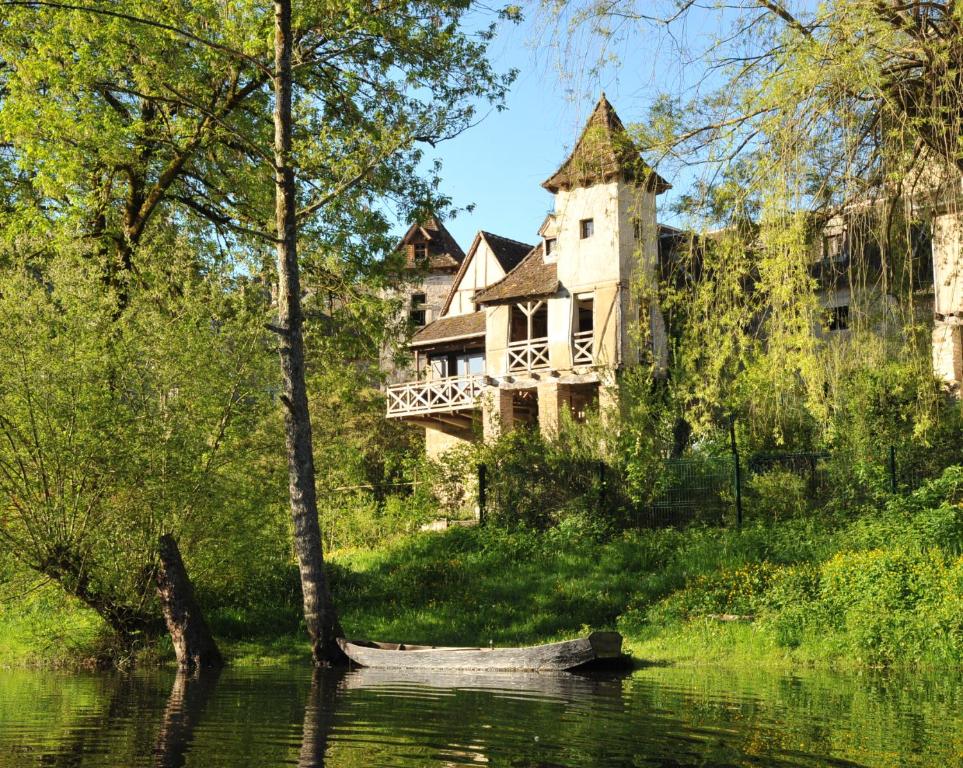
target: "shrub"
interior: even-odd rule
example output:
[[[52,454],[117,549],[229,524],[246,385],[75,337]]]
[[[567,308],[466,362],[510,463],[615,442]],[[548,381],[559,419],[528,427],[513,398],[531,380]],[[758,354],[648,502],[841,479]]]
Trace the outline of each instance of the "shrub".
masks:
[[[828,626],[843,634],[852,653],[859,661],[880,665],[925,661],[935,656],[944,662],[957,662],[963,653],[963,583],[959,576],[962,569],[960,562],[952,563],[940,551],[916,552],[899,549],[885,550],[879,549],[865,552],[840,553],[823,566],[820,598]]]
[[[780,567],[773,573],[765,593],[759,597],[758,603],[763,613],[761,624],[772,630],[779,646],[794,648],[802,644],[806,630],[809,626],[818,623],[818,609],[817,602],[820,591],[820,571],[816,566],[809,564]]]
[[[690,581],[685,587],[657,605],[651,618],[661,620],[673,620],[686,619],[713,614],[753,615],[763,605],[762,598],[777,569],[773,564],[764,562],[744,564],[740,567],[698,576]]]
[[[800,516],[808,510],[806,480],[790,470],[776,467],[764,472],[751,475],[746,485],[747,513],[757,518],[773,520],[783,520]]]

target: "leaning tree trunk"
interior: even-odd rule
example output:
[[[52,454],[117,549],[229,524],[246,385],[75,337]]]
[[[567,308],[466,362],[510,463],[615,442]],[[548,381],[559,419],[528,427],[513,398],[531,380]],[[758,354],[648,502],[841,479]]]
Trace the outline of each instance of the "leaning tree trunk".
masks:
[[[325,665],[344,662],[345,658],[336,641],[342,633],[325,576],[317,506],[311,428],[305,380],[305,361],[297,252],[296,186],[291,157],[292,133],[292,53],[291,0],[275,0],[275,64],[274,81],[275,103],[274,116],[275,138],[274,146],[278,279],[278,318],[281,366],[284,385],[283,405],[288,462],[290,506],[294,530],[295,549],[299,561],[304,613],[315,663]]]
[[[164,534],[159,541],[159,567],[156,574],[156,583],[164,617],[172,640],[179,667],[187,673],[206,668],[219,668],[223,666],[223,659],[212,636],[194,595],[192,586],[175,540],[170,534]]]

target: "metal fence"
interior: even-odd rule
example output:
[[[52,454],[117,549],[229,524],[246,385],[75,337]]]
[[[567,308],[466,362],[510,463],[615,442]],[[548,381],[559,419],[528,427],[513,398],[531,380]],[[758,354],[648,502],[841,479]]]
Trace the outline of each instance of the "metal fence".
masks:
[[[803,494],[809,503],[824,500],[832,490],[832,480],[828,465],[831,455],[825,452],[778,452],[758,453],[745,457],[734,451],[728,455],[665,460],[648,488],[633,487],[630,478],[601,462],[573,463],[546,473],[544,467],[524,477],[515,474],[510,478],[500,476],[496,467],[479,467],[479,512],[483,522],[487,513],[500,515],[504,519],[513,513],[512,504],[537,505],[536,517],[543,524],[550,523],[553,515],[567,509],[592,509],[627,527],[649,527],[682,526],[698,522],[709,524],[742,523],[745,494],[756,476],[782,469],[802,480]],[[919,486],[928,474],[918,467],[900,464],[894,448],[876,463],[880,478],[893,493],[909,491]],[[637,502],[640,497],[648,501]]]

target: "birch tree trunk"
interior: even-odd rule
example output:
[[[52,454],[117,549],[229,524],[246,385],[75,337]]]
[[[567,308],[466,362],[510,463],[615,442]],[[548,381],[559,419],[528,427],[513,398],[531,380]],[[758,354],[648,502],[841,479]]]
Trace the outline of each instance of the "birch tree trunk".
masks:
[[[296,183],[291,155],[292,135],[292,58],[291,0],[275,0],[274,145],[278,279],[278,324],[284,392],[282,396],[289,475],[290,508],[293,523],[295,548],[299,563],[305,621],[311,641],[313,659],[318,666],[342,663],[346,660],[336,641],[342,633],[325,576],[317,507],[311,426],[306,388],[299,269],[297,255]]]

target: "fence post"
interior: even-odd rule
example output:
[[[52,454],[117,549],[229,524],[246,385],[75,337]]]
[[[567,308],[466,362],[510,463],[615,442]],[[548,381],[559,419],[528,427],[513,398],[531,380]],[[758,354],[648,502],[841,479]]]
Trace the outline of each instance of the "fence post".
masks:
[[[893,494],[897,494],[897,481],[896,458],[896,448],[892,444],[889,448],[889,470],[891,490]]]
[[[478,520],[479,526],[484,525],[487,496],[487,468],[484,463],[480,463],[477,468],[478,478]]]
[[[597,465],[598,479],[599,488],[597,505],[599,514],[603,514],[607,496],[606,490],[606,465],[604,461],[600,460]]]
[[[730,432],[731,450],[733,455],[734,465],[735,498],[737,518],[737,527],[741,528],[743,520],[743,514],[741,484],[742,483],[740,462],[736,439],[735,426],[735,420],[732,416],[730,419]]]

